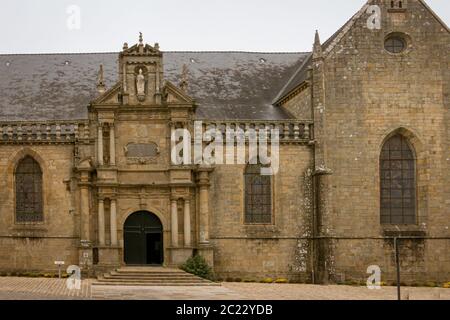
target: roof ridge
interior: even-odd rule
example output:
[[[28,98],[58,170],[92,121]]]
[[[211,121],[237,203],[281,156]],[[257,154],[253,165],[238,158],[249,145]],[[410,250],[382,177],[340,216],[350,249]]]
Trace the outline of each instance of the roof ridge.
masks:
[[[243,54],[241,53],[248,54],[306,54],[310,54],[310,52],[304,51],[294,51],[290,52],[286,51],[274,52],[270,52],[260,51],[262,52],[254,51],[162,51],[162,53],[222,53]],[[56,52],[54,53],[0,53],[0,56],[39,56],[62,55],[92,55],[113,54],[118,54],[121,52],[74,52],[72,53]]]

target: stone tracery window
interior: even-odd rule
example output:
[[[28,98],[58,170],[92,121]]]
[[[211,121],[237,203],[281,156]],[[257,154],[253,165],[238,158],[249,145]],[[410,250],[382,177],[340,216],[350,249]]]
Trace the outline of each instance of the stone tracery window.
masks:
[[[381,224],[416,224],[416,163],[413,150],[408,141],[403,135],[397,134],[389,139],[383,146],[380,158],[381,220]]]
[[[42,171],[38,163],[31,156],[27,156],[20,161],[16,169],[15,174],[16,205],[16,222],[43,222],[43,206],[42,183]]]
[[[272,197],[271,176],[261,175],[261,165],[247,165],[244,176],[245,178],[245,223],[250,224],[268,224],[272,223]]]

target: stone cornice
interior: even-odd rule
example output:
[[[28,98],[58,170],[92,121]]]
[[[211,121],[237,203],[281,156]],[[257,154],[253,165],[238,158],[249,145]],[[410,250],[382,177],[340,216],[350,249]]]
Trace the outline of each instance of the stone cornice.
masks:
[[[303,82],[296,87],[282,99],[277,102],[276,105],[282,105],[291,100],[299,94],[304,91],[308,88],[310,87],[310,80],[309,82],[308,80]]]

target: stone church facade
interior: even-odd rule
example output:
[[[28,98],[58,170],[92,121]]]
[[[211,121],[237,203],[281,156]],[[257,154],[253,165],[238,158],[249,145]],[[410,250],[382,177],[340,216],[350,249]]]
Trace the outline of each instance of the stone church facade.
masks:
[[[179,265],[194,254],[202,254],[220,278],[259,280],[268,277],[318,283],[368,279],[367,268],[375,264],[381,268],[383,281],[395,280],[394,238],[398,237],[403,282],[428,281],[442,282],[450,280],[450,59],[449,29],[422,0],[394,1],[377,0],[369,2],[325,43],[316,34],[312,53],[162,52],[156,45],[145,44],[141,36],[137,45],[124,45],[121,53],[85,54],[0,55],[0,271],[56,271],[54,261],[63,260],[66,265],[77,265],[90,274],[126,265]],[[252,165],[174,165],[171,161],[171,132],[182,127],[193,132],[194,121],[201,121],[204,128],[280,129],[280,163],[277,175],[262,178]]]

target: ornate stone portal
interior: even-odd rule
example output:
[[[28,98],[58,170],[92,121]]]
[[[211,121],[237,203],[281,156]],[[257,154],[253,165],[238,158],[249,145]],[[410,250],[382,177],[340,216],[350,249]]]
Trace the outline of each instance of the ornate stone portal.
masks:
[[[92,188],[97,210],[93,213],[96,217],[93,222],[95,233],[92,238],[94,253],[94,268],[100,271],[124,264],[124,252],[127,240],[124,236],[124,223],[131,214],[139,211],[148,212],[158,217],[162,226],[163,260],[165,265],[180,265],[191,256],[199,241],[196,219],[197,205],[196,197],[195,168],[175,167],[170,165],[170,138],[173,123],[186,124],[192,122],[195,107],[194,102],[184,91],[167,81],[163,81],[162,55],[157,44],[153,47],[144,43],[140,33],[139,43],[131,47],[125,46],[119,57],[120,81],[111,89],[103,93],[91,104],[90,117],[98,129],[96,143],[97,165],[94,169],[96,173],[96,181]],[[143,246],[151,246],[155,242],[146,242],[146,237],[142,236]],[[104,161],[104,155],[108,155],[113,161]],[[202,206],[202,215],[210,214]],[[183,221],[183,228],[178,228],[178,221]],[[133,226],[142,229],[146,226]],[[124,151],[116,154],[116,150]],[[202,230],[208,227],[202,225]]]

